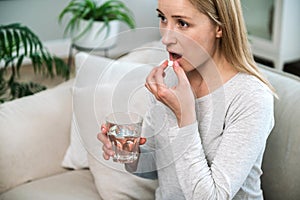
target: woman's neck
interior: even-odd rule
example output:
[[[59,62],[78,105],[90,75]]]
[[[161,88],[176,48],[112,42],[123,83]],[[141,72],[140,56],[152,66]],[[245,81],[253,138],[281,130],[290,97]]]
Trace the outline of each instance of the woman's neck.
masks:
[[[215,61],[211,59],[206,62],[202,65],[192,71],[187,73],[188,78],[195,95],[196,99],[207,95],[220,87],[238,73],[238,71],[224,58],[221,59],[218,59]]]

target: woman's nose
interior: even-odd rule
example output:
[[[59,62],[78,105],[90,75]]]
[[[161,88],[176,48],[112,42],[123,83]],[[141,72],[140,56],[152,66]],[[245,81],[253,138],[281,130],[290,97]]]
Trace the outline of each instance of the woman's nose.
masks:
[[[166,45],[175,44],[177,41],[176,36],[176,32],[175,34],[174,30],[166,28],[163,28],[162,30],[161,28],[162,42],[165,46]]]

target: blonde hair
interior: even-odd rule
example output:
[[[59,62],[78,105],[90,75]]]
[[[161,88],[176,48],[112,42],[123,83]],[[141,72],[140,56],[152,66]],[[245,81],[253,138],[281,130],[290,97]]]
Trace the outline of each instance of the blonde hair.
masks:
[[[247,35],[247,32],[243,16],[240,0],[189,0],[199,11],[207,15],[213,21],[222,28],[222,35],[220,47],[226,58],[230,58],[229,62],[240,72],[244,72],[255,76],[269,87],[276,96],[275,90],[271,84],[263,76],[258,69],[253,57],[250,47]]]

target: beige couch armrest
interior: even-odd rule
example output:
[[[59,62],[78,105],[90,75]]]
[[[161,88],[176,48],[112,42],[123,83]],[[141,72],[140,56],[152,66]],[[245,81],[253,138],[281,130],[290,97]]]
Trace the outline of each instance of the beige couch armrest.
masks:
[[[260,65],[261,70],[275,88],[280,99],[275,99],[275,126],[267,141],[263,164],[262,186],[264,193],[264,199],[299,199],[300,195],[299,187],[300,189],[300,161],[299,157],[300,153],[300,125],[299,121],[300,117],[300,78],[290,74],[265,67]]]
[[[47,90],[34,95],[9,102],[0,105],[0,193],[22,183],[64,171],[60,164],[62,160],[69,143],[69,134],[70,130],[72,102],[71,93],[72,80],[71,80],[52,89]]]

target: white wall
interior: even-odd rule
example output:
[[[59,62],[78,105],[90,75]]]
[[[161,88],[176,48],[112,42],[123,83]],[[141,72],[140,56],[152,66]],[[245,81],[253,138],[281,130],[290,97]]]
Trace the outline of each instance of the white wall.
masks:
[[[31,28],[39,37],[43,41],[50,46],[50,48],[58,49],[58,54],[68,54],[67,48],[58,47],[51,47],[59,44],[64,37],[63,33],[67,18],[63,20],[62,26],[58,22],[58,15],[69,2],[71,0],[0,0],[0,24],[7,24],[17,22],[19,22]],[[137,24],[137,28],[148,27],[158,27],[158,19],[156,15],[157,0],[121,0],[133,11]],[[131,44],[134,38],[134,43],[138,44],[144,41],[158,39],[160,33],[153,31],[138,31],[134,34],[131,35],[127,42]],[[125,25],[121,25],[120,31],[123,32],[128,29]]]
[[[58,24],[58,16],[61,10],[68,4],[69,0],[5,0],[0,2],[0,24],[7,24],[12,23],[19,22],[27,26],[37,34],[41,40],[45,41],[50,40],[63,39],[63,26]]]
[[[63,39],[63,31],[66,20],[64,20],[62,26],[58,22],[58,16],[64,7],[68,4],[70,0],[2,0],[0,3],[0,24],[6,24],[16,22],[20,22],[29,27],[39,36],[41,40],[45,41],[50,40]],[[142,27],[157,26],[156,12],[155,12],[157,0],[123,0],[129,8],[133,11],[136,18],[137,26]],[[126,29],[128,27],[122,26],[121,31]]]
[[[119,56],[119,55],[127,52],[131,49],[138,47],[147,42],[160,39],[160,35],[158,29],[159,21],[156,10],[157,6],[157,0],[122,0],[133,12],[135,17],[137,28],[133,31],[127,32],[125,31],[129,29],[123,24],[120,30],[121,33],[118,38],[118,42],[117,47],[113,49],[110,53],[113,57]]]

